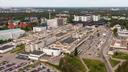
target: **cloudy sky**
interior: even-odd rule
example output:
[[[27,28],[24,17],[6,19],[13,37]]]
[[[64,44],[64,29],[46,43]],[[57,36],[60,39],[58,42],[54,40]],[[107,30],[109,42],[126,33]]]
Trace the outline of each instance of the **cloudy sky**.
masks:
[[[0,7],[128,7],[128,0],[0,0]]]

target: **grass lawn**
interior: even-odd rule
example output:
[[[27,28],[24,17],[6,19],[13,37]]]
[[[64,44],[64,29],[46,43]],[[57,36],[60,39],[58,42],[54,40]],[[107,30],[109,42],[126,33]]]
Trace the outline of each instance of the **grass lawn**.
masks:
[[[90,72],[107,72],[106,69],[105,65],[103,65],[105,64],[98,60],[87,59],[83,59],[85,63],[90,70]]]
[[[117,52],[111,57],[115,58],[124,59],[128,60],[128,54],[126,53],[121,52]]]
[[[66,57],[61,58],[59,65],[54,65],[49,63],[49,65],[50,65],[63,72],[86,72],[86,69],[80,60],[79,57],[72,56],[68,55],[64,56]]]
[[[22,44],[20,45],[19,45],[14,49],[9,52],[13,53],[17,53],[16,54],[24,51],[25,47],[25,46],[26,45]]]
[[[117,64],[121,62],[116,60],[111,59],[109,60],[112,66],[113,67],[117,65]]]
[[[69,56],[67,55],[64,59],[65,63],[68,63],[69,63],[73,70],[74,68],[75,71],[76,68],[76,71],[73,72],[75,72],[79,71],[80,72],[86,72],[86,70],[84,66],[78,57],[73,56]],[[66,62],[66,61],[67,61],[68,62]],[[68,65],[69,64],[67,64],[67,65]]]

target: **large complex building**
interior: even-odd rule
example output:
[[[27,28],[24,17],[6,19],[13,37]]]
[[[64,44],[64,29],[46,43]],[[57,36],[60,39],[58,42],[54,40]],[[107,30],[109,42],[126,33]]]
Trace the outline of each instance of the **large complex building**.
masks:
[[[25,32],[24,30],[18,29],[10,29],[8,30],[4,30],[0,31],[0,40],[5,40],[12,39],[16,39],[23,35]]]
[[[25,50],[27,53],[31,53],[36,51],[40,51],[44,53],[45,55],[52,56],[58,56],[62,53],[72,53],[70,52],[74,51],[75,48],[74,48],[76,44],[80,42],[78,42],[79,40],[79,39],[83,37],[83,35],[87,34],[86,33],[85,29],[84,31],[81,31],[82,25],[82,24],[75,25],[67,24],[69,25],[65,25],[59,28],[54,29],[54,31],[49,29],[48,30],[44,30],[40,32],[33,33],[30,35],[26,37],[20,38],[20,40],[19,38],[20,42],[24,43],[25,45]],[[33,56],[33,55],[29,58],[33,58],[33,57],[37,59],[38,59],[38,56]],[[77,33],[80,29],[81,32]],[[19,44],[18,41],[15,42]]]

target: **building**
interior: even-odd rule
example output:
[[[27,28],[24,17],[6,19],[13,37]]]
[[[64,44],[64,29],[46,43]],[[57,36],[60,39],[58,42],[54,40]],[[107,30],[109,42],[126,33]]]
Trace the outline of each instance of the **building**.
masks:
[[[8,28],[11,29],[15,29],[16,28],[18,24],[14,23],[13,20],[9,20],[8,23]]]
[[[41,51],[34,51],[30,53],[28,57],[29,59],[34,60],[39,60],[45,53]]]
[[[47,20],[48,29],[57,28],[58,28],[58,22],[56,17],[55,19],[51,19]]]
[[[33,26],[29,23],[25,22],[20,22],[18,25],[19,29],[20,28],[32,27]]]
[[[120,25],[116,25],[112,28],[115,29],[113,28],[117,28],[117,32],[119,37],[126,38],[128,38],[128,30],[124,29],[122,29]]]
[[[56,17],[59,18],[68,18],[70,16],[67,14],[56,14]]]
[[[33,32],[39,32],[43,31],[47,29],[47,27],[37,26],[39,27],[33,27]]]
[[[94,21],[99,21],[100,19],[100,15],[94,15],[92,16],[93,20]]]
[[[80,21],[80,16],[78,16],[74,15],[74,21]]]
[[[25,22],[19,22],[15,21],[17,22],[9,22],[8,25],[9,30],[10,29],[14,29],[19,27],[20,28],[24,28],[33,26],[29,23]]]
[[[66,37],[61,41],[57,41],[56,43],[52,44],[48,47],[53,48],[54,48],[62,50],[63,53],[69,53],[69,54],[73,51],[73,47],[74,47],[76,42],[77,42],[78,39],[76,38],[70,37],[72,36],[68,36]]]
[[[45,18],[41,18],[41,24],[44,23],[48,22],[47,21],[47,19]]]
[[[59,18],[57,19],[58,25],[58,26],[62,26],[66,24],[67,20],[66,20],[63,18]]]
[[[126,30],[119,30],[118,32],[118,36],[123,37],[128,37],[128,31]]]
[[[124,40],[114,39],[111,44],[110,47],[116,49],[126,49],[124,50],[128,49],[128,41],[126,40]]]
[[[118,29],[118,31],[117,32],[119,37],[128,38],[128,30],[124,29]]]
[[[47,23],[48,29],[52,29],[57,28],[60,26],[62,26],[66,24],[67,22],[68,21],[63,18],[53,18],[55,19],[51,19],[47,20]]]
[[[23,35],[24,35],[25,31],[20,29],[10,29],[8,30],[4,30],[0,31],[0,40],[5,40],[12,39],[16,39]]]
[[[54,56],[59,56],[61,54],[61,50],[60,49],[52,48],[43,48],[43,52],[47,55]]]
[[[79,21],[85,22],[90,21],[92,21],[92,15],[90,15],[78,16],[74,15],[74,21],[78,22]]]
[[[15,46],[13,45],[3,45],[5,46],[0,46],[0,53],[5,53],[15,48]]]
[[[67,20],[69,16],[68,14],[58,14],[57,13],[56,18],[63,20],[63,24],[67,24]]]

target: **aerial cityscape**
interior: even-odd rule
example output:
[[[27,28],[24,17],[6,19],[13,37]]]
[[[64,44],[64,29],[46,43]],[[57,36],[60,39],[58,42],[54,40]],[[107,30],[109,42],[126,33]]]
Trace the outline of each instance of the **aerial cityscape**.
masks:
[[[85,6],[81,2],[77,4],[77,0],[69,6],[65,3],[61,5],[61,3],[57,5],[52,0],[53,6],[51,2],[48,6],[39,5],[46,3],[38,3],[42,0],[37,0],[38,4],[31,2],[26,5],[25,0],[21,1],[21,3],[15,0],[10,1],[8,0],[0,0],[0,72],[128,72],[128,8],[126,3],[121,3],[113,5],[107,6],[108,2],[103,6],[98,5],[98,3],[94,3],[97,5],[89,6]],[[62,1],[67,3],[67,0]],[[6,3],[9,5],[4,5]],[[112,0],[113,2],[116,0]],[[82,6],[80,5],[78,4],[82,4]],[[70,0],[69,3],[70,5]],[[102,1],[105,2],[107,1]]]

